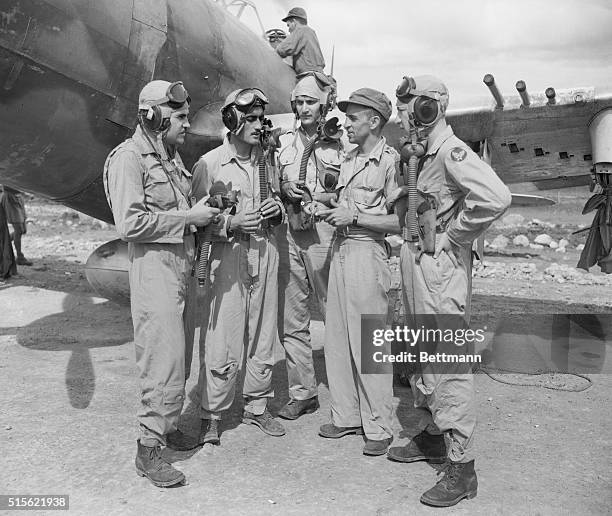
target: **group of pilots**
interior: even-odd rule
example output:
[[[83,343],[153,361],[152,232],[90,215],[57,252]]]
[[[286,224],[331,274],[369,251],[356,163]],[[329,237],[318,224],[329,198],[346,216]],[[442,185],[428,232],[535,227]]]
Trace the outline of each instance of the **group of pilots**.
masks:
[[[510,206],[510,192],[487,163],[455,136],[445,117],[450,95],[441,80],[429,75],[404,78],[396,91],[397,121],[411,139],[417,178],[407,185],[398,152],[387,144],[382,132],[392,113],[392,103],[383,92],[361,87],[336,105],[345,115],[343,130],[325,121],[335,102],[336,82],[317,69],[301,73],[289,98],[296,120],[294,129],[276,138],[264,117],[269,98],[257,87],[244,87],[228,94],[220,113],[228,132],[220,146],[203,155],[189,172],[176,149],[185,141],[191,99],[183,83],[155,79],[139,92],[138,123],[133,136],[111,151],[104,166],[104,184],[119,236],[128,243],[132,318],[141,392],[136,471],[159,487],[184,483],[185,476],[161,456],[163,445],[179,451],[220,443],[223,416],[233,404],[239,373],[244,370],[242,423],[256,426],[270,436],[284,436],[285,430],[278,417],[291,421],[320,409],[309,327],[313,302],[325,318],[324,352],[330,397],[330,422],[320,427],[319,435],[330,440],[358,434],[366,440],[362,453],[402,462],[427,461],[444,464],[444,477],[420,497],[424,504],[445,507],[477,495],[477,479],[474,467],[473,437],[476,420],[472,374],[418,370],[410,380],[416,406],[422,414],[422,431],[403,447],[392,447],[392,374],[362,374],[361,314],[387,314],[391,280],[385,236],[400,233],[404,236],[400,258],[405,314],[456,315],[468,321],[470,315],[472,242]],[[196,438],[178,430],[178,421],[183,407],[196,325],[200,328],[199,390],[201,429]],[[275,344],[280,340],[285,352],[290,401],[273,417],[268,403],[274,396],[272,377]],[[430,234],[424,234],[415,201],[435,210]],[[200,296],[194,272],[206,267]]]

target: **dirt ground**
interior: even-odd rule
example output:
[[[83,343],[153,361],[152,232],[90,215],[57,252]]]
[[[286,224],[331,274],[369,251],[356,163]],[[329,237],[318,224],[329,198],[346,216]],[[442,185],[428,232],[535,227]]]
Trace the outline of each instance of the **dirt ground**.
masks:
[[[324,329],[320,321],[313,322],[312,329],[322,410],[286,424],[287,435],[281,439],[267,436],[254,427],[240,424],[240,406],[237,401],[224,425],[221,446],[200,449],[189,453],[164,452],[187,476],[189,484],[178,489],[158,489],[134,473],[137,385],[129,310],[97,297],[86,282],[82,268],[91,250],[116,236],[113,230],[62,207],[36,200],[29,202],[29,232],[24,241],[24,253],[35,262],[33,267],[19,267],[20,275],[0,285],[0,494],[69,494],[72,514],[428,514],[440,511],[419,504],[420,493],[434,485],[437,471],[425,463],[403,464],[362,456],[363,439],[355,436],[329,441],[317,436],[318,427],[329,420],[329,395],[322,352]],[[599,346],[596,373],[587,375],[592,385],[579,393],[562,389],[588,387],[586,378],[567,375],[533,377],[513,374],[499,377],[505,384],[479,372],[475,378],[479,416],[476,468],[479,480],[478,497],[443,511],[454,514],[610,514],[612,504],[612,383],[609,340]],[[576,247],[587,235],[574,236],[570,233],[591,220],[577,215],[584,201],[585,193],[559,198],[561,205],[544,210],[511,210],[524,218],[524,222],[500,223],[486,235],[489,242],[500,233],[510,237],[547,232],[556,239],[567,237],[570,243],[565,254],[552,249],[508,248],[489,255],[474,277],[474,317],[520,313],[612,313],[611,278],[571,273],[579,254]],[[395,383],[395,444],[402,444],[419,431],[409,388]],[[198,398],[196,386],[198,357],[196,351],[181,428],[191,434],[196,432]],[[281,348],[276,352],[274,413],[287,401],[285,362]]]

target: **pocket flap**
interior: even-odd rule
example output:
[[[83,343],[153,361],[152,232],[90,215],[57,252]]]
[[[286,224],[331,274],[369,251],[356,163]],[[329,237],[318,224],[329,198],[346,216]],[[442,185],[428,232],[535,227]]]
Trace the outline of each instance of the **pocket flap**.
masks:
[[[166,386],[163,390],[163,404],[172,404],[183,403],[185,396],[185,390],[183,386]]]

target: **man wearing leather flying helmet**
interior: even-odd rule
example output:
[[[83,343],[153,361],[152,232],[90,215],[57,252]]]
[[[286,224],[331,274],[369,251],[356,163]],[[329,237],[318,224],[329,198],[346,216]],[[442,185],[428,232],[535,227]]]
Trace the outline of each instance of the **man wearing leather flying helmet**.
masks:
[[[279,332],[286,355],[290,401],[279,411],[279,416],[288,419],[295,419],[306,413],[314,412],[318,407],[317,389],[309,331],[310,315],[308,300],[310,291],[314,293],[320,313],[325,314],[331,247],[334,228],[325,221],[316,221],[314,215],[320,202],[335,196],[335,189],[343,155],[343,148],[339,133],[332,138],[324,134],[325,115],[333,106],[333,85],[328,77],[318,72],[309,72],[302,75],[291,94],[291,103],[299,124],[297,130],[282,135],[280,139],[281,149],[279,156],[282,195],[288,215],[288,223],[280,225],[277,230],[279,249]]]
[[[404,226],[421,228],[418,232],[405,231],[405,240],[401,249],[401,266],[406,324],[415,327],[433,322],[441,328],[453,316],[467,324],[470,318],[472,243],[492,222],[504,213],[511,201],[510,192],[488,164],[483,161],[462,141],[456,137],[445,119],[449,96],[446,86],[437,78],[426,75],[412,78],[407,76],[396,91],[400,125],[426,148],[419,159],[415,193],[410,191],[414,187],[402,186],[388,199],[388,203],[402,202],[413,196],[426,204],[427,210],[420,209],[399,222]],[[476,424],[474,398],[473,375],[456,370],[420,364],[419,372],[410,379],[416,406],[422,410],[421,432],[405,446],[391,448],[388,452],[388,459],[403,462],[426,460],[445,463],[445,475],[434,487],[423,494],[420,501],[435,506],[451,506],[463,499],[477,496],[477,479],[474,467],[473,435]],[[432,352],[431,343],[417,343],[418,351]],[[424,213],[433,211],[433,224],[427,225]],[[412,145],[411,152],[415,152],[419,145]],[[410,221],[415,215],[419,220]]]
[[[176,148],[184,142],[185,132],[189,127],[188,116],[190,99],[182,83],[156,80],[145,85],[139,96],[138,125],[133,136],[111,151],[104,166],[104,185],[119,237],[128,242],[131,305],[137,366],[140,378],[141,402],[138,417],[140,428],[136,460],[137,472],[157,486],[164,487],[182,483],[186,477],[161,457],[161,446],[166,445],[177,450],[187,450],[197,446],[197,441],[176,430],[185,397],[185,382],[190,370],[194,332],[195,300],[191,270],[195,254],[194,227],[207,225],[219,211],[202,203],[190,206],[191,175],[184,167]]]
[[[220,444],[220,416],[232,406],[237,378],[246,353],[246,367],[243,391],[245,402],[242,422],[258,426],[268,435],[281,436],[286,432],[283,427],[269,412],[266,401],[274,396],[272,385],[273,348],[278,339],[277,326],[277,294],[278,252],[272,225],[281,221],[282,205],[277,195],[272,173],[267,167],[266,155],[269,151],[260,144],[265,127],[264,111],[269,99],[255,87],[230,92],[221,110],[223,121],[229,131],[221,146],[202,156],[194,167],[194,194],[199,200],[210,194],[212,185],[223,184],[227,190],[237,192],[236,215],[228,215],[221,223],[212,243],[209,261],[210,285],[206,292],[200,342],[200,379],[202,428],[200,438],[201,443]]]
[[[384,201],[397,187],[397,165],[399,157],[396,151],[387,145],[381,131],[391,115],[392,109],[391,103],[384,93],[368,88],[361,88],[350,95],[348,101],[338,102],[340,110],[346,113],[344,125],[350,143],[356,144],[356,148],[349,152],[342,164],[338,184],[338,200],[330,200],[332,208],[318,211],[319,215],[336,228],[329,275],[325,336],[325,357],[331,402],[331,423],[321,426],[319,433],[324,438],[338,438],[353,434],[366,434],[366,443],[362,453],[366,455],[384,455],[393,438],[392,429],[392,374],[371,374],[362,370],[361,314],[386,314],[388,307],[391,277],[384,240],[386,232],[398,232],[398,216],[387,212]],[[386,315],[378,323],[385,327]]]

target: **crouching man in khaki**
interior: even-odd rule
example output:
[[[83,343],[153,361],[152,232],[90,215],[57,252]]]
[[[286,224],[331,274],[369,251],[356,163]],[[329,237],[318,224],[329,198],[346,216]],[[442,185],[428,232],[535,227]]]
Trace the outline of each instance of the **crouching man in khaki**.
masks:
[[[362,369],[361,314],[386,314],[388,310],[388,294],[392,280],[384,242],[385,233],[399,231],[398,215],[388,214],[385,204],[387,198],[397,187],[397,165],[399,157],[396,151],[387,145],[380,131],[391,116],[391,102],[383,93],[369,88],[362,88],[352,93],[347,101],[339,101],[339,109],[346,113],[345,127],[349,142],[358,145],[347,156],[341,167],[338,185],[339,198],[332,209],[322,210],[317,213],[336,228],[329,278],[326,315],[325,356],[331,403],[331,423],[321,426],[319,434],[324,438],[338,438],[351,434],[365,434],[367,442],[362,452],[367,455],[384,455],[392,439],[392,374],[362,374]]]
[[[285,428],[268,412],[267,401],[275,395],[272,388],[273,348],[278,339],[277,326],[277,298],[278,251],[272,226],[282,215],[280,199],[273,194],[269,179],[260,177],[260,159],[264,158],[260,141],[264,120],[264,109],[268,101],[263,92],[254,88],[233,91],[227,98],[222,109],[223,120],[229,131],[222,145],[202,156],[193,168],[195,197],[199,199],[210,195],[212,185],[237,193],[236,213],[224,219],[212,243],[209,260],[210,282],[206,289],[200,344],[200,382],[202,427],[200,443],[220,444],[220,416],[232,406],[237,378],[246,355],[246,367],[243,391],[245,402],[242,422],[256,426],[269,435],[282,437]]]
[[[403,298],[408,326],[420,327],[422,320],[441,326],[452,317],[467,324],[470,316],[471,291],[472,243],[493,221],[504,213],[511,201],[510,192],[488,164],[483,161],[462,141],[456,137],[445,119],[449,96],[446,86],[434,76],[420,76],[413,78],[407,76],[397,90],[397,107],[401,126],[420,140],[426,149],[419,160],[416,192],[433,206],[435,220],[430,226],[429,242],[435,242],[435,250],[428,249],[427,236],[423,231],[411,238],[406,231],[401,251],[401,268],[403,284]],[[437,366],[420,364],[420,371],[410,379],[416,406],[422,411],[422,431],[405,446],[392,448],[388,452],[389,459],[402,462],[425,460],[445,463],[445,476],[421,497],[421,503],[441,507],[454,505],[463,499],[477,496],[477,479],[474,467],[473,437],[476,421],[474,398],[473,375]],[[411,198],[410,187],[403,186],[390,197],[390,204],[403,197]],[[405,222],[406,227],[427,227],[424,219],[415,224],[409,209]],[[418,343],[417,351],[431,351],[425,343]]]

